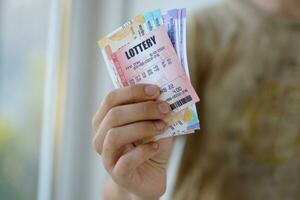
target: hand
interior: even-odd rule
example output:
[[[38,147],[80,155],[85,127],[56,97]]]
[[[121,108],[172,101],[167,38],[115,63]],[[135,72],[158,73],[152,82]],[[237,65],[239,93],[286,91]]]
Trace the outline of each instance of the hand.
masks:
[[[159,134],[168,128],[167,124],[162,120],[171,112],[170,106],[166,102],[157,101],[159,94],[159,88],[155,86],[142,84],[137,85],[114,90],[107,95],[93,119],[93,126],[97,133],[93,140],[93,144],[97,152],[101,155],[104,166],[110,175],[114,182],[126,190],[143,199],[157,199],[165,192],[166,186],[166,174],[167,162],[170,154],[172,143],[172,139],[170,138],[146,144],[141,144],[135,145],[138,140],[145,138],[152,137]]]

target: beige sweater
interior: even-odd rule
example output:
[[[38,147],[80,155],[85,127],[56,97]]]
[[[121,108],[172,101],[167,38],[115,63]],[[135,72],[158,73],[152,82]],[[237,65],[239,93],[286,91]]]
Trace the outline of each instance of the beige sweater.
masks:
[[[190,19],[189,42],[189,62],[195,86],[201,98],[198,110],[200,115],[202,128],[199,133],[188,136],[175,189],[173,200],[285,200],[300,199],[300,22],[293,21],[269,15],[246,0],[229,0],[204,10],[200,10]]]

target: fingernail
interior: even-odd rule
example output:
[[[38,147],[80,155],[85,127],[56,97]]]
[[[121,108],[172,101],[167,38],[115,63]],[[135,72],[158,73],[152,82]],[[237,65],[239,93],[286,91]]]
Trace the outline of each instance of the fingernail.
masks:
[[[158,91],[158,87],[157,87],[153,85],[149,85],[145,87],[145,92],[147,96],[151,96],[155,95]]]
[[[153,143],[152,146],[153,149],[157,150],[159,148],[159,144],[157,143]]]
[[[165,103],[160,103],[158,106],[159,109],[161,113],[166,114],[170,112],[171,110],[169,105]]]
[[[159,131],[164,129],[166,126],[165,122],[161,121],[155,121],[154,124],[157,129],[158,131],[159,129]]]

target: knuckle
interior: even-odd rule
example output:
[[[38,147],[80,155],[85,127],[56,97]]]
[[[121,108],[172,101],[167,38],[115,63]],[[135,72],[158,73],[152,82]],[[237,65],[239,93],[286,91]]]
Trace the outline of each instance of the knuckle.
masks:
[[[139,130],[144,133],[142,134],[144,135],[153,135],[157,132],[156,129],[154,122],[150,121],[146,121],[148,122],[142,122],[140,125],[140,126]]]
[[[103,165],[106,171],[110,174],[111,174],[112,168],[114,166],[110,166],[110,163],[109,165],[106,157],[104,154],[104,152],[102,158]]]
[[[141,105],[141,109],[142,113],[147,114],[148,114],[154,111],[151,109],[153,103],[151,102],[146,102]]]
[[[102,151],[102,147],[99,141],[98,140],[98,136],[95,136],[92,141],[92,144],[96,152],[100,155],[101,155]]]
[[[109,92],[104,98],[101,103],[99,110],[97,111],[93,117],[92,122],[92,126],[96,131],[99,125],[100,119],[99,121],[99,116],[102,110],[104,110],[108,109],[113,106],[117,95],[117,90],[113,90]]]
[[[113,128],[111,129],[107,132],[107,133],[105,137],[104,146],[107,147],[115,146],[116,145],[117,137],[117,131]]]
[[[112,106],[114,102],[117,97],[117,89],[110,91],[104,98],[102,105],[104,105],[106,107],[110,107],[111,104]]]
[[[96,131],[98,129],[98,125],[97,114],[95,114],[92,119],[91,124],[94,130]]]
[[[108,121],[113,124],[118,124],[118,120],[122,115],[122,110],[118,107],[114,107],[110,109],[107,115]]]
[[[157,110],[157,103],[152,101],[148,101],[148,102],[142,104],[142,108],[141,110],[144,114],[149,115],[149,114],[151,115],[155,115],[160,113]]]
[[[140,147],[138,156],[135,159],[138,161],[140,161],[144,159],[144,157],[148,157],[154,153],[151,143],[147,143],[149,144],[145,144],[141,146]]]
[[[131,99],[136,100],[140,99],[143,95],[141,92],[142,91],[138,88],[142,87],[139,85],[133,85],[135,86],[130,86],[129,89],[129,94]]]

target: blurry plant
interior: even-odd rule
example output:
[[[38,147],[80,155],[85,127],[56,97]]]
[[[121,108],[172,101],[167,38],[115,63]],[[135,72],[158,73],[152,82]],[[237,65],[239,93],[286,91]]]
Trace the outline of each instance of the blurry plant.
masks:
[[[11,124],[4,120],[0,119],[0,178],[0,189],[1,199],[6,200],[29,199],[27,200],[35,199],[35,195],[36,193],[35,188],[37,176],[36,169],[36,165],[34,168],[33,165],[37,161],[32,159],[35,158],[29,154],[24,147],[29,144],[24,144],[23,141],[18,139],[16,132]]]

